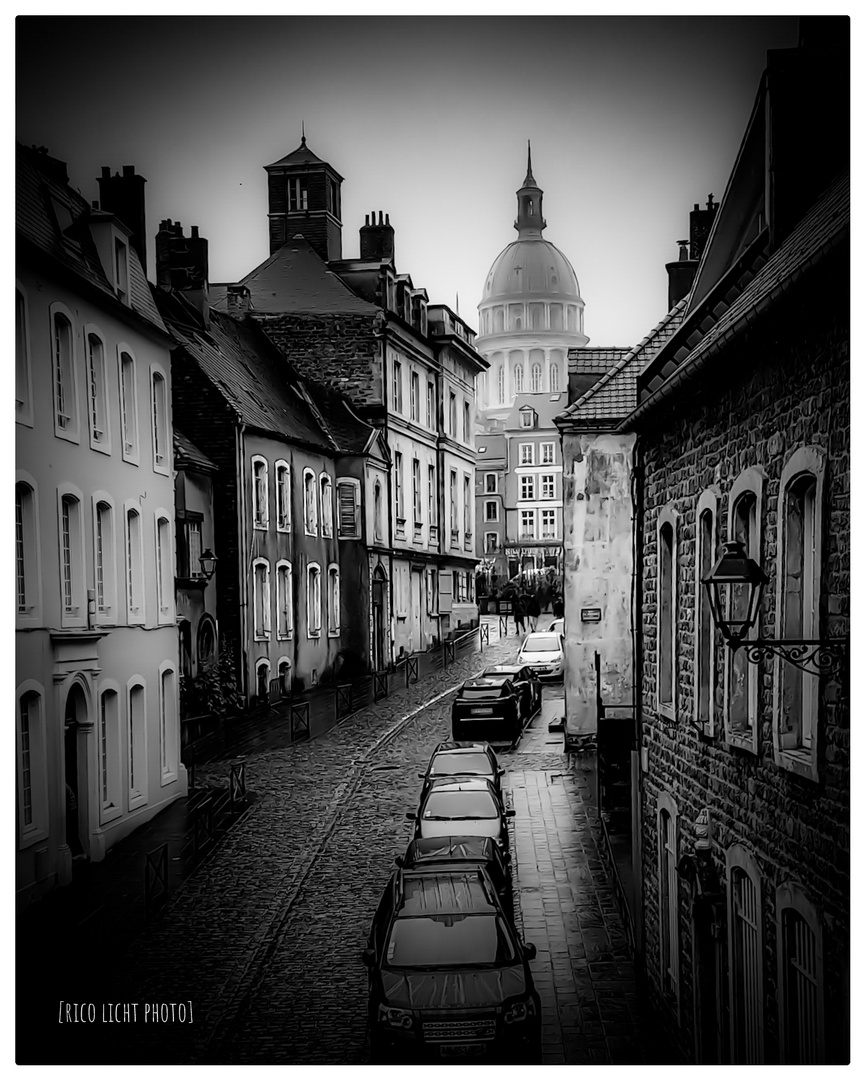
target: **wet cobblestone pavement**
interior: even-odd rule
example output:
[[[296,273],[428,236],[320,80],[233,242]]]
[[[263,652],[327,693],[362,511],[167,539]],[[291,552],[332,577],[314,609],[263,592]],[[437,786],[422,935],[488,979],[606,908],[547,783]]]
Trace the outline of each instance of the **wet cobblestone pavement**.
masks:
[[[97,1035],[65,1028],[71,1061],[249,1064],[360,1064],[366,1062],[366,971],[359,958],[381,890],[411,834],[404,812],[417,808],[418,778],[436,742],[449,737],[450,691],[473,670],[512,658],[518,646],[514,636],[498,641],[494,632],[488,649],[349,718],[321,738],[247,756],[247,780],[256,802],[173,899],[167,912],[132,943],[117,965],[91,972],[83,994],[101,986],[103,1002],[192,1002],[194,1023],[103,1025]],[[548,733],[547,723],[562,715],[561,687],[546,687],[544,707],[515,751],[504,755],[505,779],[516,814],[512,820],[517,914],[523,935],[539,949],[532,968],[543,1005],[543,1063],[638,1063],[662,1060],[651,1047],[650,1018],[642,1013],[613,892],[598,850],[600,833],[589,804],[590,760],[563,756],[561,733]]]

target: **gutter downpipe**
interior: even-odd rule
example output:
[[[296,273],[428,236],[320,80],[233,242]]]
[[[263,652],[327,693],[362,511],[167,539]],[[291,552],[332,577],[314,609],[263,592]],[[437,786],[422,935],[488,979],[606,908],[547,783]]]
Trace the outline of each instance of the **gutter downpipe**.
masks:
[[[236,474],[239,479],[239,503],[238,526],[239,530],[238,561],[240,608],[240,639],[238,643],[240,655],[239,659],[241,666],[241,687],[244,699],[248,701],[249,682],[248,677],[248,663],[249,659],[248,640],[248,575],[246,571],[247,559],[247,531],[246,527],[247,517],[247,491],[243,449],[245,442],[246,424],[240,423],[236,429]]]
[[[643,599],[643,563],[642,558],[644,533],[643,520],[644,470],[641,440],[638,433],[634,444],[632,474],[632,498],[634,518],[633,549],[632,639],[634,683],[633,693],[634,707],[634,745],[631,762],[631,787],[632,871],[634,886],[633,934],[636,970],[642,973],[643,957],[642,809],[643,782],[642,759],[642,703],[643,629],[642,621]]]

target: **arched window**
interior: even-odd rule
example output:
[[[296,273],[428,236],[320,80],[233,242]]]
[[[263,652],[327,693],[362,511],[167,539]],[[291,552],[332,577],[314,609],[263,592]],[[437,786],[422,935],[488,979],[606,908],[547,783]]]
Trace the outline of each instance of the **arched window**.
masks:
[[[32,401],[30,357],[29,330],[27,304],[24,294],[20,289],[16,289],[16,421],[32,425]]]
[[[129,351],[120,351],[119,355],[120,369],[120,382],[122,455],[126,460],[135,461],[138,456],[137,396],[136,387],[135,360]]]
[[[559,392],[559,370],[558,365],[554,363],[550,368],[550,389],[551,393]]]
[[[307,579],[307,624],[309,637],[318,637],[321,633],[322,612],[321,597],[321,570],[317,564],[309,564]]]
[[[136,508],[128,507],[126,513],[126,582],[128,622],[140,623],[144,621],[144,591],[142,534],[140,514]]]
[[[327,597],[327,608],[328,636],[339,636],[340,632],[340,576],[339,567],[335,564],[331,564],[328,568]]]
[[[658,861],[659,907],[660,977],[663,991],[678,995],[679,978],[677,838],[677,810],[674,800],[666,793],[660,793],[658,803]]]
[[[704,587],[700,584],[715,562],[718,545],[717,540],[717,496],[714,490],[706,490],[700,497],[697,508],[696,553],[697,572],[694,587],[694,723],[705,735],[710,736],[714,733],[714,717],[717,682],[715,663],[715,630]]]
[[[55,433],[60,436],[74,441],[78,441],[78,422],[77,393],[75,375],[74,344],[73,329],[70,319],[63,313],[55,312],[52,321],[53,334]]]
[[[60,496],[60,559],[61,581],[61,621],[63,625],[85,625],[87,616],[87,609],[84,574],[83,524],[80,499],[75,494],[65,493]]]
[[[34,488],[29,482],[23,480],[16,483],[15,490],[15,544],[17,611],[19,619],[33,619],[39,617],[41,584],[40,579],[38,554],[36,496]]]
[[[165,514],[156,513],[156,552],[157,622],[173,622],[174,616],[173,608],[174,592],[173,561],[173,551],[170,522]]]
[[[291,694],[291,661],[286,657],[282,657],[278,662],[278,675],[280,682],[280,692],[283,697],[289,697]]]
[[[120,701],[118,693],[113,689],[106,689],[101,694],[99,700],[99,749],[100,821],[103,823],[120,814],[121,808],[120,783]]]
[[[269,696],[269,687],[270,665],[268,659],[261,659],[256,662],[255,668],[256,682],[256,697],[262,702],[267,701]]]
[[[129,686],[127,713],[128,720],[127,739],[129,795],[129,808],[133,809],[147,802],[147,778],[145,746],[145,727],[146,723],[145,690],[143,683],[136,681]]]
[[[165,377],[158,371],[152,371],[151,377],[153,461],[155,471],[167,473],[171,462],[171,449],[169,445],[168,430],[168,402],[166,382]]]
[[[268,464],[265,458],[256,455],[252,458],[253,506],[253,524],[255,529],[266,529],[268,525]]]
[[[522,364],[516,364],[513,370],[513,386],[515,395],[523,392],[523,368]]]
[[[494,333],[502,333],[504,329],[504,309],[501,307],[496,307],[494,311]]]
[[[266,559],[255,559],[253,565],[253,632],[256,640],[267,640],[270,635],[270,587],[269,564]]]
[[[107,406],[107,391],[104,343],[99,335],[91,331],[87,335],[87,357],[90,441],[93,448],[105,451],[109,449],[109,436]]]
[[[778,887],[776,894],[776,928],[779,1001],[779,1040],[780,1060],[782,1064],[825,1064],[825,1034],[822,927],[817,911],[800,886],[789,882]]]
[[[321,520],[321,535],[327,537],[332,537],[333,533],[333,487],[331,479],[328,475],[322,474],[320,480]]]
[[[374,498],[373,502],[374,508],[374,540],[381,541],[383,537],[383,512],[382,487],[380,482],[376,480],[374,486]]]
[[[751,855],[738,844],[727,850],[727,880],[729,971],[729,994],[731,1018],[731,1044],[733,1064],[763,1064],[763,1015],[764,1011],[763,970],[762,894],[759,868]]]
[[[20,846],[24,847],[47,835],[48,820],[46,758],[43,705],[43,697],[36,683],[24,683],[18,694],[17,739],[18,833]]]
[[[661,513],[658,524],[657,615],[657,694],[658,710],[673,717],[675,709],[676,626],[677,564],[676,537],[676,516],[672,508],[665,508]]]
[[[515,321],[514,329],[518,331],[522,329],[522,318],[518,316]]]
[[[311,469],[304,469],[303,476],[304,504],[304,529],[307,535],[318,535],[318,518],[316,498],[316,488],[315,475]]]
[[[497,377],[497,394],[499,404],[504,403],[505,399],[505,369],[503,363],[498,366]]]
[[[290,475],[289,467],[287,462],[281,460],[276,462],[276,468],[277,531],[285,532],[290,531],[291,523],[291,498]]]
[[[286,561],[282,561],[277,564],[276,570],[277,574],[277,637],[283,639],[291,637],[293,630],[293,604],[292,565]]]
[[[533,393],[540,393],[542,388],[542,366],[538,363],[532,364],[531,375],[531,388]]]
[[[174,669],[164,665],[160,670],[159,722],[161,779],[164,783],[175,779],[177,775],[177,748],[179,736],[177,721],[177,700],[176,677]]]
[[[216,637],[215,624],[210,616],[203,616],[199,625],[197,637],[197,650],[199,666],[206,667],[214,662],[216,654]]]
[[[94,554],[96,605],[96,622],[108,623],[116,622],[118,617],[116,587],[116,575],[114,513],[113,506],[105,499],[98,499],[95,506],[94,517]]]

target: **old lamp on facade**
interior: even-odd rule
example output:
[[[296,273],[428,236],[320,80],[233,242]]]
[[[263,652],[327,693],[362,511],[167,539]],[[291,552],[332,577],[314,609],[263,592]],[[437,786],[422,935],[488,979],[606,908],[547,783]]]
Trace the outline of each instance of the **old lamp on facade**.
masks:
[[[199,563],[201,567],[202,574],[206,581],[210,582],[215,572],[215,568],[218,560],[209,547],[199,556]]]
[[[847,644],[845,640],[765,639],[749,637],[757,622],[764,590],[769,579],[758,563],[747,555],[741,541],[731,541],[724,544],[724,551],[716,563],[701,580],[706,589],[711,615],[725,642],[733,652],[743,648],[748,661],[755,664],[770,656],[777,656],[804,671],[815,674],[831,674],[839,671],[846,657]]]

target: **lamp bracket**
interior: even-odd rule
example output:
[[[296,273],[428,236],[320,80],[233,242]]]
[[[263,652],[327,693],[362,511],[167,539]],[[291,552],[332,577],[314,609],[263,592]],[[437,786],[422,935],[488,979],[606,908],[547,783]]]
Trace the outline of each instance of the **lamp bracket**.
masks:
[[[847,661],[848,643],[847,639],[813,640],[781,639],[777,640],[759,639],[733,639],[729,643],[731,650],[744,649],[747,660],[753,664],[758,664],[769,657],[776,656],[809,674],[822,675],[839,674]]]

